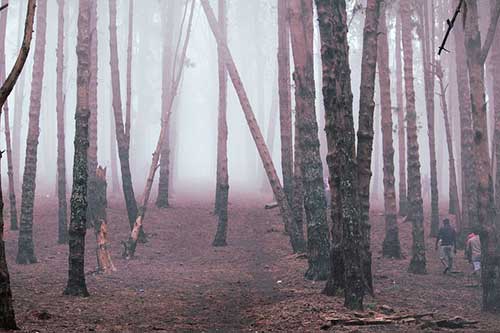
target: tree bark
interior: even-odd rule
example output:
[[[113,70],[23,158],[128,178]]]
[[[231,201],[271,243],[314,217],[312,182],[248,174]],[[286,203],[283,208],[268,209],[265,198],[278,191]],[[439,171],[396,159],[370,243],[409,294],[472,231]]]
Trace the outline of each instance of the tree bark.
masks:
[[[475,161],[475,166],[477,185],[477,200],[476,204],[477,220],[469,221],[474,223],[473,227],[478,227],[480,231],[482,253],[481,262],[481,272],[483,292],[483,310],[496,313],[500,312],[500,251],[497,246],[499,239],[498,230],[496,224],[496,216],[488,145],[486,105],[484,79],[484,65],[496,28],[500,11],[500,4],[496,4],[495,8],[492,12],[490,26],[483,45],[481,39],[478,22],[477,1],[473,0],[467,0],[467,15],[465,31],[465,42],[467,58],[467,63],[471,93],[471,104],[474,138],[473,150]]]
[[[431,200],[431,222],[430,235],[436,238],[439,228],[439,212],[437,174],[436,150],[434,125],[435,121],[434,84],[434,71],[432,67],[434,64],[434,49],[430,47],[433,43],[430,42],[431,37],[429,31],[429,18],[427,5],[427,1],[423,1],[419,6],[419,23],[417,31],[421,41],[421,46],[424,71],[424,81],[427,122],[430,159],[430,178]]]
[[[63,87],[64,67],[64,24],[65,0],[58,0],[58,31],[57,54],[57,66],[56,70],[57,79],[56,96],[57,104],[56,108],[57,118],[57,181],[58,207],[58,244],[66,244],[68,240],[67,219],[66,178],[65,143],[65,111]]]
[[[401,37],[401,19],[400,15],[396,15],[396,48],[395,46],[396,66],[397,111],[398,121],[398,144],[399,166],[399,185],[398,189],[399,193],[399,216],[406,216],[408,211],[407,191],[406,180],[406,153],[405,130],[405,110],[403,98],[403,85],[402,62]]]
[[[382,250],[384,258],[392,258],[401,259],[401,250],[399,238],[399,233],[397,221],[397,212],[394,169],[394,160],[392,111],[389,60],[388,32],[386,20],[386,7],[382,8],[379,21],[378,52],[377,60],[379,68],[378,67],[380,94],[381,123],[383,140],[383,147],[384,195],[385,233]]]
[[[313,280],[326,280],[329,272],[329,249],[328,228],[326,214],[326,200],[323,179],[323,171],[319,148],[318,126],[315,109],[315,95],[313,45],[313,0],[290,0],[290,25],[293,57],[295,66],[294,71],[296,113],[297,133],[301,155],[300,164],[304,194],[304,208],[307,226],[307,239],[308,269],[305,274],[306,279]]]
[[[8,103],[5,103],[4,108],[5,133],[6,149],[7,155],[9,188],[10,224],[10,230],[18,230],[15,188],[12,151],[9,112]],[[5,42],[8,6],[0,16],[0,82],[4,82],[5,78],[6,67],[5,60]],[[6,0],[2,0],[2,6],[7,4]]]
[[[209,4],[208,0],[200,0],[212,31],[216,39],[217,43],[221,45],[227,70],[239,99],[241,105],[250,130],[263,164],[275,197],[280,208],[280,212],[283,218],[285,223],[288,227],[292,246],[294,252],[301,252],[304,248],[304,244],[299,241],[297,228],[292,221],[292,213],[274,166],[272,159],[256,120],[240,77],[233,59],[227,45],[221,36],[217,21],[212,9]]]
[[[417,132],[417,117],[415,105],[415,92],[414,87],[413,64],[412,27],[411,23],[412,9],[411,0],[402,0],[400,4],[400,12],[402,23],[402,39],[404,58],[404,73],[406,104],[407,134],[408,154],[407,158],[408,188],[408,220],[412,222],[412,257],[408,271],[415,274],[426,274],[426,265],[425,246],[423,218],[423,207],[421,187],[421,182],[418,139]]]
[[[372,157],[374,132],[373,127],[374,110],[375,104],[374,100],[375,80],[377,57],[378,23],[380,12],[380,0],[368,0],[366,10],[365,22],[363,34],[363,47],[361,71],[361,84],[360,91],[364,92],[360,95],[359,108],[359,128],[357,134],[357,165],[359,192],[360,212],[362,232],[362,242],[360,245],[362,248],[362,268],[365,282],[369,291],[373,293],[373,287],[371,267],[370,232],[370,223],[369,218],[370,200],[371,161]]]
[[[449,159],[450,187],[449,212],[453,211],[456,216],[456,221],[457,229],[461,231],[461,226],[460,205],[458,199],[458,192],[453,145],[453,141],[446,97],[446,89],[444,85],[444,74],[439,60],[436,64],[436,75],[439,81],[441,103],[441,107],[443,114],[448,152]]]
[[[46,24],[47,0],[40,0],[38,4],[36,29],[36,41],[34,57],[33,72],[29,114],[29,124],[26,147],[25,167],[23,177],[21,205],[21,219],[18,244],[18,250],[16,262],[20,264],[29,264],[38,262],[34,252],[33,235],[33,215],[35,196],[36,182],[37,160],[38,140],[40,131],[39,127],[39,123],[44,72],[46,33]]]
[[[131,115],[132,111],[131,107],[132,99],[132,68],[133,48],[134,14],[134,0],[129,0],[128,19],[128,29],[127,52],[127,57],[126,90],[126,104],[125,127],[125,135],[130,147],[131,132]]]
[[[218,215],[218,224],[215,238],[212,244],[214,246],[223,246],[227,245],[226,239],[227,235],[228,209],[228,194],[229,190],[228,173],[227,146],[228,133],[227,122],[227,72],[225,67],[223,50],[220,45],[217,46],[218,58],[218,78],[219,82],[218,121],[217,154],[216,196],[215,205],[215,211]],[[222,37],[227,44],[227,30],[226,7],[226,0],[218,0],[218,21]]]
[[[77,56],[78,60],[77,71],[77,105],[75,115],[75,129],[73,175],[73,185],[71,199],[71,216],[69,230],[69,264],[67,285],[64,294],[68,295],[85,297],[89,296],[86,285],[84,265],[85,253],[85,241],[87,214],[88,159],[87,157],[89,145],[89,127],[90,107],[89,103],[90,91],[90,69],[91,57],[90,53],[91,43],[91,0],[79,0],[78,32],[77,41]]]
[[[332,196],[332,207],[338,206],[332,210],[333,231],[337,223],[341,223],[342,229],[341,251],[344,263],[339,269],[344,269],[344,305],[351,309],[362,309],[365,287],[363,276],[362,259],[363,250],[359,246],[362,240],[362,220],[359,212],[358,183],[355,153],[355,139],[353,115],[353,100],[351,86],[347,31],[347,21],[346,4],[344,0],[316,0],[321,40],[321,50],[323,66],[323,92],[325,108],[326,131],[329,151],[327,160],[330,172],[330,188],[339,192]],[[336,213],[340,212],[341,218],[340,222]],[[335,257],[331,259],[334,265]],[[338,269],[332,266],[332,270]]]
[[[495,162],[491,164],[495,166],[495,195],[496,211],[500,213],[500,33],[496,33],[494,43],[492,47],[491,62],[494,70],[493,75],[493,88],[494,94],[493,98],[494,102],[494,114],[495,112],[494,125],[493,143],[494,151],[493,151]]]
[[[278,80],[280,120],[281,156],[281,161],[283,181],[283,188],[289,204],[291,207],[293,204],[293,177],[294,173],[292,127],[291,92],[290,67],[290,59],[289,0],[278,0]]]
[[[137,203],[135,197],[130,166],[129,145],[124,126],[123,119],[119,72],[118,53],[116,19],[116,0],[109,0],[109,11],[110,23],[109,27],[110,35],[110,54],[112,93],[113,97],[113,108],[115,125],[116,139],[121,168],[122,182],[122,187],[125,199],[130,227],[132,229],[138,214]],[[145,241],[145,235],[141,228],[138,236]]]

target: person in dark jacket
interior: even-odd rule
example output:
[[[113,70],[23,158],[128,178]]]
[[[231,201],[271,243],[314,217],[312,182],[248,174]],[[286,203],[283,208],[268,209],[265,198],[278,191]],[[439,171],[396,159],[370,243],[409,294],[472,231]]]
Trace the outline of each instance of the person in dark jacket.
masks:
[[[443,257],[442,261],[445,267],[443,274],[445,274],[451,271],[453,264],[453,254],[456,254],[456,232],[452,226],[450,225],[450,221],[447,219],[443,219],[443,225],[440,229],[436,241],[435,247],[437,251],[439,244]]]

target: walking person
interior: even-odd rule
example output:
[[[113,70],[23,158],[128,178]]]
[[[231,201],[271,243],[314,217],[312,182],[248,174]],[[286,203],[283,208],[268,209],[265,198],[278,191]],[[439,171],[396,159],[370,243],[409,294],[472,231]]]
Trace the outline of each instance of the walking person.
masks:
[[[451,225],[449,219],[443,219],[443,225],[440,229],[436,241],[435,249],[438,250],[438,245],[442,256],[441,260],[445,267],[443,274],[446,274],[452,270],[453,262],[453,257],[456,252],[456,233],[455,229]]]
[[[465,256],[472,265],[473,272],[472,274],[474,278],[480,281],[481,263],[481,244],[479,235],[475,234],[476,233],[472,233],[468,235],[465,250]]]

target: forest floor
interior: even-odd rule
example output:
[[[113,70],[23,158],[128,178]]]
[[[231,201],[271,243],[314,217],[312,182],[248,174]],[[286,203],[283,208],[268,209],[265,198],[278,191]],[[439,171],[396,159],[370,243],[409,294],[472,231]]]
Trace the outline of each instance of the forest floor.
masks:
[[[53,198],[38,198],[35,214],[35,247],[39,262],[33,265],[23,266],[15,264],[17,245],[17,232],[6,231],[6,245],[17,319],[22,332],[153,332],[190,331],[231,332],[247,331],[256,332],[312,332],[324,330],[339,332],[406,332],[423,330],[418,322],[377,326],[325,326],[328,318],[345,316],[342,297],[328,297],[321,294],[324,283],[303,280],[308,260],[290,254],[289,238],[284,234],[278,210],[263,210],[267,197],[233,195],[230,201],[228,247],[216,248],[211,246],[217,220],[212,214],[211,196],[177,196],[172,201],[172,207],[166,210],[150,209],[145,220],[145,229],[150,238],[147,244],[139,244],[134,260],[121,259],[122,241],[127,238],[128,225],[125,210],[120,200],[110,200],[108,214],[111,249],[117,272],[107,275],[95,275],[95,239],[92,229],[87,234],[86,263],[87,283],[91,296],[87,298],[75,298],[62,295],[67,275],[67,246],[57,244],[57,201]],[[400,221],[402,245],[406,256],[405,260],[386,260],[380,255],[384,229],[383,216],[375,210],[372,215],[374,284],[376,296],[365,301],[367,313],[392,310],[397,314],[417,314],[433,312],[438,320],[457,316],[480,322],[474,327],[454,332],[500,332],[500,317],[480,312],[481,288],[471,286],[470,269],[462,254],[457,255],[455,274],[443,275],[441,265],[434,250],[433,239],[427,238],[428,275],[407,274],[411,241],[411,224]]]

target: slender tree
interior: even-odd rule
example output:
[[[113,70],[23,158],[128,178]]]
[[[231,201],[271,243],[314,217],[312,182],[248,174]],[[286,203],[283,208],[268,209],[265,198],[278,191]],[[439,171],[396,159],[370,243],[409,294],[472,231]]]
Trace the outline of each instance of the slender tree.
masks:
[[[481,241],[482,255],[481,260],[483,299],[483,310],[496,313],[500,312],[500,251],[498,247],[499,236],[496,224],[496,216],[488,144],[485,91],[484,76],[484,64],[493,41],[500,12],[500,3],[496,3],[491,13],[491,19],[487,34],[482,44],[478,21],[478,5],[476,0],[467,0],[467,14],[465,30],[465,42],[467,58],[467,63],[471,94],[471,103],[474,137],[473,151],[476,164],[475,165],[477,185],[477,197],[476,204],[477,220],[474,220],[474,227],[479,227]]]
[[[217,230],[213,244],[215,246],[225,246],[227,233],[228,195],[229,190],[228,173],[227,148],[228,129],[227,128],[227,72],[225,66],[223,57],[224,55],[220,45],[217,46],[218,58],[218,69],[219,91],[217,151],[216,202],[215,207],[215,211],[218,215],[218,223]],[[222,38],[227,42],[226,0],[218,0],[218,20]]]
[[[4,235],[3,210],[3,195],[0,183],[0,329],[17,329],[12,299],[12,294],[10,286],[10,278],[6,259]],[[0,113],[9,95],[12,91],[18,79],[25,64],[30,49],[33,31],[36,4],[36,0],[29,0],[27,9],[23,41],[17,58],[13,68],[8,76],[0,88]],[[0,159],[2,157],[0,152]]]
[[[428,138],[430,158],[430,178],[431,200],[431,225],[430,232],[431,236],[436,237],[439,229],[439,208],[438,197],[437,170],[435,134],[434,126],[435,120],[435,109],[434,92],[435,88],[434,79],[434,51],[432,37],[429,31],[429,11],[427,7],[428,1],[421,1],[419,8],[419,23],[417,30],[420,37],[423,63],[424,69],[424,78],[426,109],[427,118]]]
[[[233,59],[228,47],[221,35],[216,18],[210,5],[208,0],[200,0],[213,34],[216,40],[222,47],[226,67],[238,97],[250,130],[270,183],[274,196],[277,200],[280,212],[288,228],[291,242],[294,252],[298,252],[303,251],[304,244],[299,241],[296,225],[292,221],[292,217],[291,210],[280,182],[270,154],[260,129],[257,123],[245,90]]]
[[[71,215],[69,231],[69,264],[67,285],[64,294],[68,295],[85,297],[89,295],[86,287],[84,266],[85,252],[85,242],[87,211],[88,161],[90,105],[90,84],[91,14],[92,0],[79,0],[78,30],[77,43],[77,56],[78,60],[77,71],[77,105],[75,115],[75,137],[74,144],[75,150],[73,168],[73,185],[71,199]]]
[[[130,146],[127,138],[123,120],[123,116],[121,95],[119,71],[119,65],[117,39],[116,16],[116,0],[109,0],[109,13],[110,23],[109,27],[110,35],[110,52],[111,76],[114,119],[115,126],[116,140],[118,148],[118,153],[120,161],[122,181],[122,187],[125,199],[130,227],[132,229],[138,214],[138,209],[133,187],[132,176],[130,169],[130,161],[129,150]],[[139,238],[145,241],[145,235],[141,229],[139,232]]]
[[[5,134],[8,170],[9,190],[10,224],[10,230],[18,230],[15,188],[15,179],[14,175],[13,162],[11,138],[9,112],[9,108],[7,103],[5,103],[4,108]],[[0,82],[4,82],[5,78],[6,65],[5,62],[5,42],[7,19],[8,6],[0,17]],[[2,5],[6,5],[8,1],[2,0]]]
[[[408,271],[417,274],[426,274],[426,268],[425,245],[423,219],[423,206],[421,188],[421,182],[418,139],[417,132],[417,117],[415,105],[415,91],[414,86],[413,63],[412,28],[411,22],[413,10],[411,0],[402,0],[400,3],[400,12],[402,23],[402,41],[404,57],[404,75],[406,102],[407,136],[408,151],[407,160],[408,184],[408,220],[412,222],[413,229],[412,234],[413,241],[412,248],[412,257]]]
[[[67,242],[68,238],[67,221],[66,177],[65,144],[65,112],[63,86],[64,66],[64,22],[65,0],[58,0],[58,31],[57,54],[57,76],[56,99],[57,104],[56,108],[57,118],[57,177],[58,211],[58,243],[62,244]]]
[[[379,21],[378,54],[377,58],[379,79],[380,95],[381,123],[383,140],[384,202],[385,228],[385,236],[383,244],[383,257],[401,259],[401,250],[399,238],[399,233],[397,221],[397,212],[394,169],[393,128],[392,117],[391,88],[390,78],[389,60],[388,32],[386,18],[386,14],[387,8],[382,8]]]
[[[36,28],[36,41],[34,55],[33,73],[31,85],[31,92],[29,114],[29,123],[26,147],[25,167],[23,177],[21,204],[21,219],[16,262],[20,264],[27,264],[36,263],[37,259],[35,255],[33,240],[33,215],[35,196],[36,182],[37,160],[38,140],[40,131],[39,124],[42,90],[44,73],[46,34],[46,24],[47,0],[39,0],[38,4]]]
[[[396,87],[398,127],[398,144],[399,166],[399,184],[398,188],[399,194],[399,216],[406,216],[408,208],[406,178],[406,153],[405,130],[405,109],[403,103],[403,84],[402,61],[401,38],[401,19],[400,15],[396,15],[396,44],[395,48],[396,68]]]
[[[368,0],[366,10],[365,22],[363,34],[363,47],[361,71],[361,82],[360,91],[364,92],[360,94],[359,109],[359,127],[357,135],[357,164],[359,191],[360,208],[362,227],[362,257],[363,263],[362,267],[365,281],[370,292],[374,291],[373,290],[371,267],[370,232],[369,214],[370,204],[369,200],[370,192],[371,168],[371,159],[373,147],[373,139],[374,135],[373,124],[375,102],[374,101],[375,80],[377,57],[378,23],[380,12],[380,0]]]
[[[494,73],[493,77],[494,105],[495,120],[494,118],[493,149],[495,163],[491,164],[496,166],[494,170],[495,174],[495,197],[496,211],[500,213],[500,33],[496,33],[493,46],[492,47],[491,61],[493,66]]]
[[[339,207],[332,210],[332,216],[333,230],[338,222],[342,224],[341,248],[343,259],[344,280],[344,288],[345,306],[351,309],[362,309],[365,287],[363,279],[362,260],[362,250],[359,245],[362,240],[362,230],[359,204],[357,171],[355,153],[355,139],[353,115],[353,100],[350,81],[349,53],[348,49],[346,4],[344,0],[316,0],[321,40],[321,49],[323,69],[323,92],[325,108],[326,131],[329,151],[327,160],[330,172],[330,185],[337,193],[332,196],[332,207]],[[336,259],[332,258],[332,265]]]
[[[293,56],[295,66],[294,70],[295,96],[297,132],[301,156],[300,163],[304,193],[304,208],[307,226],[307,237],[308,269],[304,277],[313,280],[326,280],[329,270],[329,251],[328,228],[326,214],[326,200],[323,179],[323,170],[319,148],[318,126],[315,109],[315,96],[313,44],[313,0],[290,0],[290,25]]]
[[[134,16],[134,0],[129,0],[128,19],[128,29],[127,52],[127,69],[126,84],[127,82],[126,91],[126,104],[125,127],[125,135],[128,141],[128,145],[130,145],[131,131],[132,97],[132,70],[133,48]]]

